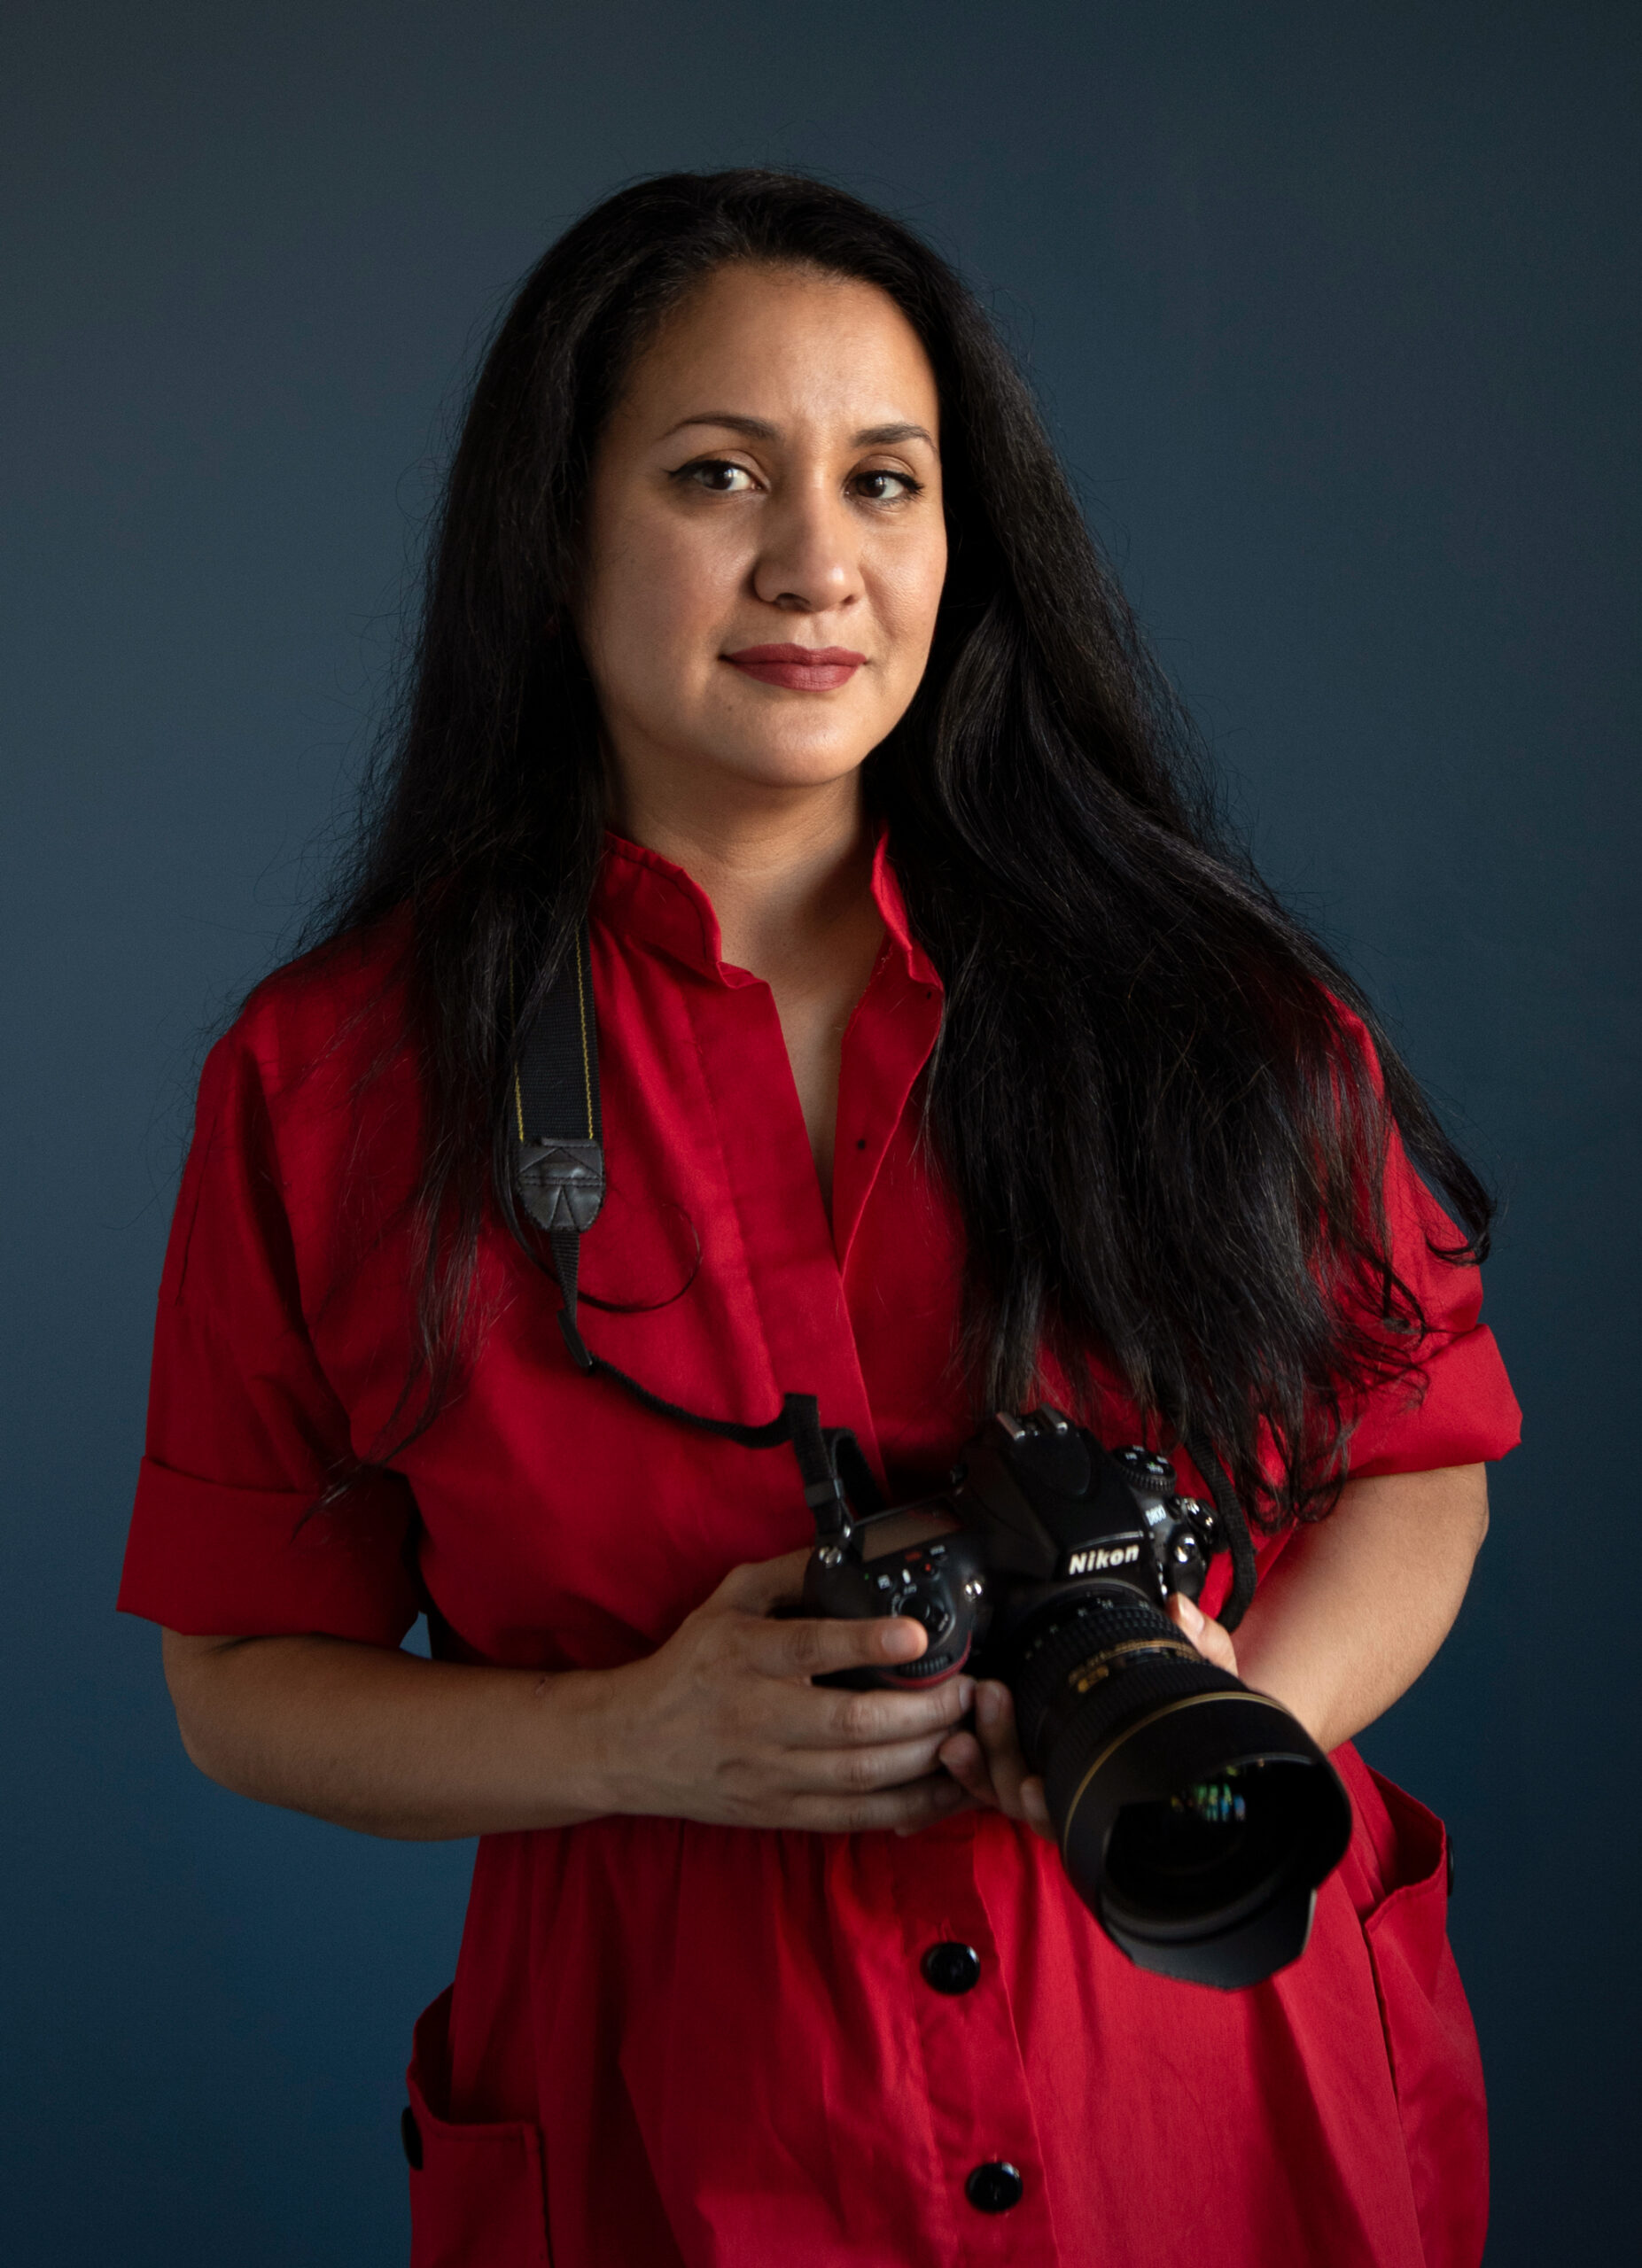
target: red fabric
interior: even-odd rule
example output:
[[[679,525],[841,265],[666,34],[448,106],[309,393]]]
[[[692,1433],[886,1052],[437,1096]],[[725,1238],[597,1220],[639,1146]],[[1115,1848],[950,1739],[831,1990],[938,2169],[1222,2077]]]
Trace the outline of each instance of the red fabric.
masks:
[[[1441,1826],[1343,1752],[1359,1826],[1300,1964],[1256,1990],[1227,1996],[1141,1976],[1105,1941],[1044,1844],[996,1818],[964,1816],[918,1837],[829,1837],[627,1818],[482,1840],[454,1992],[419,2027],[412,2085],[424,2163],[412,2177],[418,2264],[583,2268],[1031,2261],[1052,2268],[1265,2268],[1281,2259],[1351,2268],[1475,2268],[1483,2213],[1482,2108],[1475,2040],[1444,1933]],[[273,979],[210,1058],[162,1286],[149,1434],[120,1603],[183,1631],[252,1635],[313,1630],[393,1645],[427,1590],[458,1657],[543,1667],[613,1666],[656,1647],[732,1566],[805,1543],[808,1520],[788,1452],[748,1452],[655,1418],[570,1367],[556,1324],[556,1292],[496,1228],[480,1249],[483,1339],[463,1392],[389,1470],[309,1516],[339,1464],[390,1439],[408,1360],[417,1093],[402,1058],[360,1086],[393,1029],[394,937]],[[586,1311],[589,1341],[659,1393],[706,1413],[762,1420],[788,1389],[817,1392],[825,1422],[851,1425],[891,1490],[940,1472],[969,1428],[950,1359],[957,1289],[957,1224],[919,1149],[915,1087],[937,1031],[941,999],[881,854],[876,878],[887,941],[844,1040],[830,1230],[768,989],[720,960],[712,911],[689,878],[650,852],[613,843],[592,922],[611,1198],[582,1258],[586,1290],[642,1312]],[[1379,1396],[1357,1436],[1363,1466],[1379,1472],[1499,1456],[1516,1440],[1517,1415],[1468,1271],[1433,1260],[1421,1231],[1433,1208],[1397,1152],[1389,1167],[1397,1260],[1436,1320],[1423,1398]],[[982,1980],[955,1999],[922,1982],[920,1955],[946,1938],[976,1948]],[[967,2203],[965,2176],[993,2158],[1020,2169],[1022,2202],[994,2217]],[[1134,1418],[1114,1392],[1098,1416],[1111,1439],[1132,1437]]]

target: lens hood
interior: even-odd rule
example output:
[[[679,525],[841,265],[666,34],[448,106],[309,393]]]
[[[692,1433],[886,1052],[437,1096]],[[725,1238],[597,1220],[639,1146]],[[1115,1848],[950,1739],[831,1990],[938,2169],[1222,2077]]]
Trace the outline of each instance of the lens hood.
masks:
[[[1288,1711],[1210,1665],[1169,1664],[1166,1693],[1155,1675],[1143,1681],[1151,1689],[1116,1721],[1104,1712],[1092,1713],[1047,1759],[1047,1794],[1070,1876],[1111,1938],[1140,1967],[1153,1973],[1232,1991],[1258,1982],[1300,1956],[1306,1945],[1318,1887],[1342,1856],[1353,1826],[1349,1797],[1327,1758]]]

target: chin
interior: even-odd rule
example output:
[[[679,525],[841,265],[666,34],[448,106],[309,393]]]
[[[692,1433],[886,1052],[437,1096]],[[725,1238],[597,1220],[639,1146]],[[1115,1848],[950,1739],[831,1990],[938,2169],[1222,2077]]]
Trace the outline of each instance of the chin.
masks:
[[[852,750],[843,755],[833,752],[763,752],[727,759],[720,754],[717,767],[748,783],[776,788],[801,789],[823,788],[857,774],[869,750]]]
[[[727,736],[702,753],[712,768],[749,783],[775,788],[802,788],[825,787],[857,773],[876,741],[857,733],[848,736],[797,737],[774,742],[751,735],[744,740]]]

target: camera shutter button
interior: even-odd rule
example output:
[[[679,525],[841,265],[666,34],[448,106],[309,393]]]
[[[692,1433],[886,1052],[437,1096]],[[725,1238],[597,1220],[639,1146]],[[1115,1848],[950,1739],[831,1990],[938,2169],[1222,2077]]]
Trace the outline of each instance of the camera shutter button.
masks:
[[[980,1958],[971,1947],[959,1941],[940,1941],[929,1947],[921,1961],[922,1975],[931,1988],[943,1994],[954,1997],[970,1991],[981,1977]]]

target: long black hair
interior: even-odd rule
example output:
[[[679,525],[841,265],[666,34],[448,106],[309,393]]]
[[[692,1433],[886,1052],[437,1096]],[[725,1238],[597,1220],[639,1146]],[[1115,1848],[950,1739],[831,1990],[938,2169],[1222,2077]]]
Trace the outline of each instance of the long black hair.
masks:
[[[1425,1317],[1392,1264],[1381,1188],[1391,1123],[1457,1220],[1452,1258],[1482,1257],[1491,1208],[1352,980],[1278,903],[1218,824],[1200,745],[1091,537],[1023,380],[981,307],[951,268],[907,228],[829,184],[782,173],[740,171],[650,179],[610,198],[568,229],[526,278],[496,332],[475,387],[437,526],[406,702],[325,930],[333,942],[411,909],[407,1002],[425,1098],[418,1431],[447,1390],[464,1344],[478,1232],[493,1203],[517,1232],[502,1109],[513,1049],[510,971],[534,973],[514,1008],[526,1019],[583,918],[600,860],[606,803],[594,700],[572,629],[583,503],[593,448],[635,353],[695,284],[730,261],[810,267],[882,288],[917,331],[938,379],[951,563],[929,670],[911,710],[868,764],[914,929],[946,983],[946,1014],[925,1087],[929,1132],[967,1231],[963,1357],[978,1407],[1020,1404],[1049,1353],[1076,1382],[1097,1352],[1120,1377],[1159,1442],[1183,1442],[1261,1523],[1326,1512],[1337,1492],[1355,1395],[1417,1370]]]

